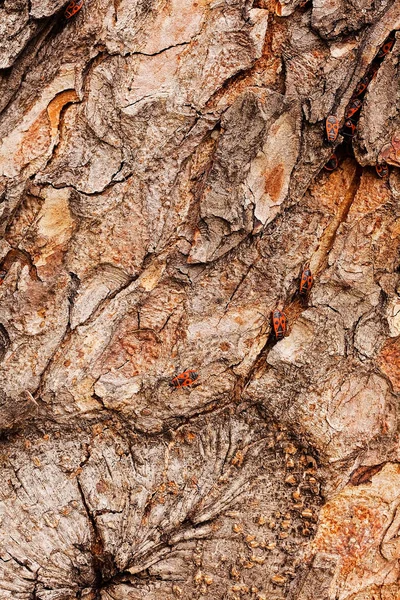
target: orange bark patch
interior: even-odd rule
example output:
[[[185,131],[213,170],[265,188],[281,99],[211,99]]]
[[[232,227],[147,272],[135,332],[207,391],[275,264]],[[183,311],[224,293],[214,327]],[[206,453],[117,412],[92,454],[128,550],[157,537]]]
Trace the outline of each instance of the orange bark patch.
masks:
[[[15,161],[22,166],[29,164],[30,162],[46,153],[50,145],[51,139],[48,118],[44,110],[38,118],[29,128],[24,135],[21,145],[15,156]]]
[[[391,340],[384,345],[378,357],[378,363],[381,369],[390,380],[396,392],[400,391],[400,338],[396,338],[395,340]]]
[[[400,592],[398,583],[394,583],[387,585],[375,585],[369,586],[360,591],[353,595],[347,596],[347,600],[400,600]]]
[[[336,215],[338,207],[342,204],[348,190],[352,187],[354,178],[355,168],[354,164],[351,160],[346,159],[337,170],[329,174],[325,172],[322,180],[317,180],[310,188],[311,195],[315,200],[315,206],[324,209],[333,215]]]
[[[389,188],[385,182],[377,178],[375,173],[367,171],[362,174],[359,187],[353,203],[350,209],[349,215],[353,221],[355,217],[361,218],[365,215],[371,213],[376,213],[377,209],[384,205],[389,200],[390,196]]]
[[[48,117],[50,121],[52,131],[53,135],[58,129],[61,111],[64,106],[69,103],[76,102],[79,100],[75,90],[66,90],[55,97],[49,104],[47,108]]]
[[[319,551],[339,555],[341,559],[341,572],[344,577],[357,568],[362,561],[366,553],[374,547],[378,547],[383,531],[382,515],[379,506],[370,507],[365,503],[349,504],[349,498],[340,498],[327,504],[323,510],[319,529],[313,545]]]
[[[270,171],[265,174],[265,192],[270,196],[272,200],[276,202],[279,200],[283,185],[284,181],[284,168],[283,164],[278,164],[274,169]]]
[[[319,248],[312,258],[309,267],[316,276],[323,270],[326,263],[328,254],[334,243],[336,237],[336,233],[341,223],[345,221],[349,211],[358,191],[360,180],[357,167],[350,161],[345,161],[338,171],[331,173],[321,195],[319,190],[314,188],[311,193],[316,199],[321,206],[321,204],[333,214],[333,218],[325,229],[320,241]]]

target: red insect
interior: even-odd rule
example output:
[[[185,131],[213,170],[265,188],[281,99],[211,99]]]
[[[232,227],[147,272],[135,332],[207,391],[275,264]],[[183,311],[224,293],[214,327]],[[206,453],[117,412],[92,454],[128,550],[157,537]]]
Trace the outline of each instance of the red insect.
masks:
[[[194,370],[186,370],[173,378],[170,383],[170,386],[177,389],[190,386],[194,384],[199,378],[198,373]]]
[[[7,274],[7,272],[3,270],[0,270],[0,284],[1,286]]]
[[[376,163],[375,167],[376,169],[376,171],[379,177],[384,178],[388,176],[389,172],[388,166],[387,163],[381,163],[383,164]]]
[[[357,125],[350,119],[348,119],[345,123],[342,131],[341,132],[343,135],[352,138],[356,133],[357,129]]]
[[[71,0],[71,1],[66,8],[64,14],[67,19],[69,19],[75,15],[82,7],[84,2],[84,0]]]
[[[336,169],[338,165],[338,159],[336,154],[334,153],[333,153],[328,161],[324,166],[324,170],[325,169],[328,171],[332,171]]]
[[[273,311],[272,316],[273,326],[276,339],[278,341],[284,338],[287,330],[287,321],[286,317],[284,313],[277,309]]]
[[[389,37],[380,49],[377,55],[377,58],[382,58],[391,51],[395,41],[395,38],[391,37]]]
[[[370,81],[368,77],[369,76],[364,76],[359,82],[357,85],[353,94],[353,98],[359,96],[364,93],[368,86]]]
[[[309,268],[305,268],[303,271],[301,276],[300,287],[299,291],[300,295],[305,295],[310,291],[313,284],[313,276],[311,271]]]
[[[353,115],[359,111],[362,105],[362,104],[361,100],[357,99],[352,99],[349,104],[346,110],[345,115],[345,119],[350,119]]]
[[[339,121],[337,117],[333,115],[329,115],[326,119],[326,132],[327,140],[330,142],[335,142],[338,136],[339,132]]]

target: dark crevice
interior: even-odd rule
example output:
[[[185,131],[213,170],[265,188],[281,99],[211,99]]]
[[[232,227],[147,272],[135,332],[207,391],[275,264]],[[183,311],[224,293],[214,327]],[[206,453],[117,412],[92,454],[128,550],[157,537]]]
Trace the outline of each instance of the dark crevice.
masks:
[[[13,65],[6,69],[1,69],[1,74],[8,76],[9,83],[7,90],[9,95],[5,94],[5,104],[0,107],[0,117],[9,108],[11,103],[15,98],[19,91],[22,87],[28,75],[32,70],[32,66],[40,51],[50,36],[54,37],[62,30],[64,19],[59,13],[56,19],[49,17],[36,22],[40,24],[34,35],[16,58]],[[13,81],[19,77],[19,80],[13,88]]]
[[[110,180],[102,189],[93,192],[89,192],[79,189],[76,185],[71,183],[65,184],[54,184],[50,181],[46,180],[42,180],[38,183],[49,186],[57,190],[70,188],[79,194],[88,197],[96,197],[102,194],[116,185],[127,182],[135,174],[132,172],[128,173],[127,175],[122,178],[117,180],[113,179],[114,176],[120,172],[123,165],[123,160],[122,163],[118,168],[115,174],[112,175]]]
[[[363,77],[358,81],[348,104],[345,109],[343,123],[339,132],[343,137],[343,141],[336,145],[334,151],[324,168],[329,171],[335,170],[342,160],[348,156],[355,158],[352,140],[357,134],[357,128],[362,108],[362,104],[370,83],[374,79],[386,56],[392,49],[396,39],[396,30],[393,30],[387,37],[376,54],[370,65],[365,69]],[[377,161],[376,166],[376,171],[381,178],[387,176],[381,173],[381,166]]]
[[[157,56],[171,49],[186,46],[188,45],[193,41],[191,40],[188,41],[179,43],[163,48],[157,52],[151,53],[139,52],[141,51],[129,52],[123,55],[124,57],[129,56],[129,57],[139,55],[139,56],[143,56],[152,57]]]
[[[2,361],[11,343],[10,337],[5,327],[1,322],[0,325],[0,361]]]
[[[88,518],[92,532],[92,540],[90,550],[92,561],[92,566],[95,579],[93,585],[95,591],[100,592],[105,582],[109,581],[115,574],[116,568],[113,560],[110,554],[105,553],[104,544],[101,534],[98,528],[95,515],[92,512],[88,504],[78,476],[76,480],[78,489],[81,497],[82,503]]]
[[[33,584],[34,582],[33,588],[31,592],[31,595],[30,600],[38,600],[37,591],[38,586],[39,570],[35,573],[35,578]]]

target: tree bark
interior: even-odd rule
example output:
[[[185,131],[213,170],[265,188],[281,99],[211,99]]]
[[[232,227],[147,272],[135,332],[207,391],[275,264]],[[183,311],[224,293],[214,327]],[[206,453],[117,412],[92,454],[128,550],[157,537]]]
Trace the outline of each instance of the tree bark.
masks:
[[[0,2],[0,204],[3,235],[0,248],[0,415],[2,475],[0,485],[0,600],[165,600],[173,598],[279,600],[394,600],[399,598],[400,456],[398,419],[400,382],[400,285],[399,280],[400,116],[399,55],[400,3],[396,0],[326,0],[274,2],[263,0],[86,0],[73,18],[65,19],[65,0],[4,0]],[[355,137],[346,136],[345,115],[360,80],[368,82],[355,117]],[[288,325],[285,338],[277,342],[271,323],[271,310],[284,311]],[[200,375],[193,385],[173,389],[171,378],[189,368]],[[330,114],[340,120],[340,133],[333,144],[325,139],[325,119]],[[315,279],[310,293],[299,295],[300,275],[307,266]],[[323,168],[335,150],[339,166],[331,172]],[[388,166],[388,176],[379,178],[375,166]]]

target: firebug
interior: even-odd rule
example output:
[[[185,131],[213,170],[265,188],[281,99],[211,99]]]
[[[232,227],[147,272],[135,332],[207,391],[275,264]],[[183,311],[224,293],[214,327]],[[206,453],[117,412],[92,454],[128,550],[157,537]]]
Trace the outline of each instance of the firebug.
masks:
[[[179,389],[184,387],[188,387],[194,384],[199,378],[198,373],[194,370],[186,370],[173,378],[170,383],[170,386],[176,388],[174,389]]]
[[[391,51],[395,41],[395,37],[389,37],[382,46],[379,51],[377,55],[377,58],[382,58]]]
[[[337,117],[333,115],[329,115],[326,119],[326,132],[327,140],[330,142],[335,142],[338,136],[339,132],[339,121]]]
[[[313,276],[311,271],[309,268],[305,268],[302,272],[300,283],[300,287],[299,291],[300,295],[305,295],[310,291],[313,284]]]
[[[67,19],[69,19],[75,15],[82,7],[84,2],[84,0],[71,0],[71,1],[67,6],[65,10],[64,14]]]
[[[362,104],[361,100],[357,99],[351,99],[351,100],[346,110],[345,115],[345,119],[349,119],[361,109]]]
[[[287,330],[287,322],[286,315],[278,309],[275,309],[272,314],[273,327],[276,339],[278,341],[284,338]]]

